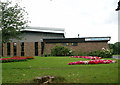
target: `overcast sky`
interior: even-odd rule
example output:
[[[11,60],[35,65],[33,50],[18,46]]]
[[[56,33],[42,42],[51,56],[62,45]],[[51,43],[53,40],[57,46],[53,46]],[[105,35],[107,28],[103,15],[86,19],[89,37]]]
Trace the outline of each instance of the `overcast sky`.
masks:
[[[80,36],[81,37],[96,37],[111,36],[111,39],[109,43],[113,43],[118,41],[118,12],[114,10],[117,8],[117,2],[120,0],[18,0],[21,1],[21,6],[25,7],[25,9],[28,13],[29,21],[31,21],[32,22],[28,25],[30,26],[41,27],[51,27],[60,28],[64,28],[66,33],[65,32],[65,37],[68,38],[73,38],[78,37],[78,33]],[[12,0],[17,2],[19,1],[17,0]]]

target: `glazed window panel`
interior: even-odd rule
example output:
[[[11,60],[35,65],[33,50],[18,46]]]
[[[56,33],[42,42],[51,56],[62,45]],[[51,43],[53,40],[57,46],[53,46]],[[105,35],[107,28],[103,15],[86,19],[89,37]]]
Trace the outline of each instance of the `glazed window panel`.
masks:
[[[38,56],[38,42],[35,42],[35,56]]]
[[[24,56],[24,42],[21,42],[21,56]]]
[[[78,46],[78,43],[72,43],[72,46]]]
[[[11,51],[10,47],[10,43],[7,43],[7,56],[10,56],[10,49]]]
[[[13,48],[14,56],[18,55],[17,54],[17,43],[15,41],[13,44]]]
[[[66,43],[66,46],[69,46],[70,44],[71,43]]]
[[[69,46],[69,43],[63,43],[64,46]]]

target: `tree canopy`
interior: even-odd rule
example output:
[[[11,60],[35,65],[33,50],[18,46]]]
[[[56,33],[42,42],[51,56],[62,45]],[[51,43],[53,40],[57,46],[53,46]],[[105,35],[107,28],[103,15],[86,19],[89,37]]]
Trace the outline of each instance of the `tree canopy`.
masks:
[[[114,55],[119,54],[120,56],[120,42],[117,42],[113,44],[109,44],[109,48],[113,50],[113,54],[116,54]]]
[[[2,42],[5,43],[10,41],[10,40],[15,38],[16,39],[21,39],[21,35],[20,37],[21,33],[21,30],[25,28],[27,26],[28,20],[25,19],[25,15],[28,15],[27,12],[16,3],[17,4],[13,5],[12,2],[0,2],[0,8],[1,8],[0,12],[1,16],[0,15],[1,19],[0,20],[1,24],[0,27],[1,25],[2,35]]]

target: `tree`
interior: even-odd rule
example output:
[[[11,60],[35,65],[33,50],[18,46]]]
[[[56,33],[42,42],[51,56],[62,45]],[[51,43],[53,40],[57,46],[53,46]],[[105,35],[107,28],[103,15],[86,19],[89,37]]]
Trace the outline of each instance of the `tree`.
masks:
[[[10,40],[15,38],[16,39],[20,39],[23,38],[19,35],[21,35],[21,30],[25,28],[27,26],[28,20],[25,20],[25,17],[23,16],[28,15],[27,12],[16,3],[13,7],[12,4],[13,6],[12,2],[0,2],[0,6],[1,10],[0,9],[1,16],[1,20],[0,18],[1,26],[0,24],[2,31],[2,42],[5,43],[10,41]]]
[[[116,54],[120,54],[120,42],[116,42],[113,47],[113,53]]]
[[[113,50],[113,54],[116,54],[114,55],[119,54],[120,54],[120,42],[117,42],[113,44],[109,44],[109,48]]]

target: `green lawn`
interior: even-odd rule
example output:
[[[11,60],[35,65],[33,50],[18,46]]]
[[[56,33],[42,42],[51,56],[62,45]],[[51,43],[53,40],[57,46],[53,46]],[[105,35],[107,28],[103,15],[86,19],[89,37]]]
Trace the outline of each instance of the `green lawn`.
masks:
[[[118,81],[118,61],[117,63],[105,64],[101,64],[83,65],[68,65],[69,62],[72,62],[82,60],[88,60],[86,59],[77,58],[63,57],[35,57],[35,59],[22,62],[18,62],[4,63],[2,65],[2,71],[3,73],[2,78],[3,78],[2,82],[5,83],[27,83],[32,82],[32,81],[35,77],[49,75],[57,77],[59,77],[59,80],[54,81],[56,82],[63,83],[117,83]],[[114,58],[113,60],[115,60]]]

